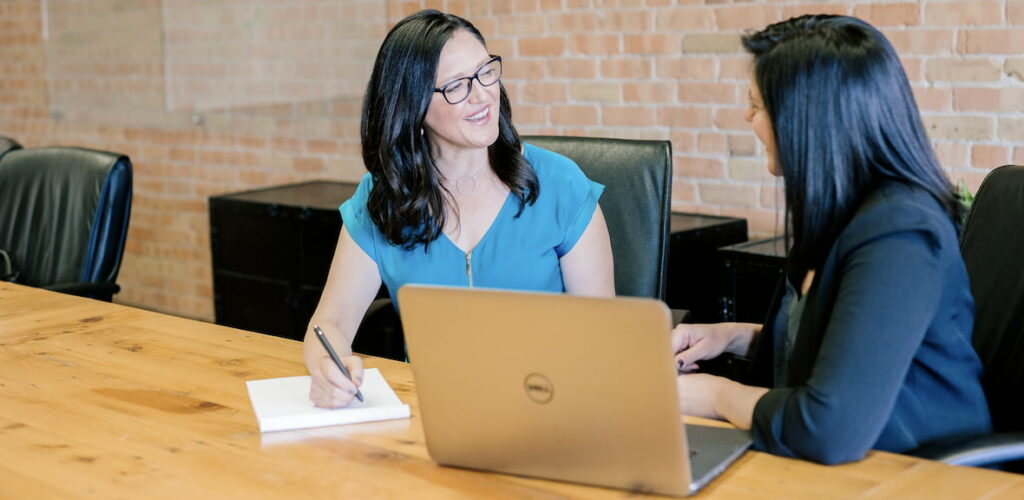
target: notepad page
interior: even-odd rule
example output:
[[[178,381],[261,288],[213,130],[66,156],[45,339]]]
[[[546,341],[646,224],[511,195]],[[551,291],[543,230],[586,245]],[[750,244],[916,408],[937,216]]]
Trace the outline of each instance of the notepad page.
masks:
[[[364,381],[360,389],[364,397],[364,401],[353,400],[347,407],[336,409],[317,408],[309,399],[311,380],[310,376],[299,376],[247,381],[248,391],[261,432],[265,432],[405,418],[410,416],[409,407],[401,402],[377,368],[371,368],[364,371]]]

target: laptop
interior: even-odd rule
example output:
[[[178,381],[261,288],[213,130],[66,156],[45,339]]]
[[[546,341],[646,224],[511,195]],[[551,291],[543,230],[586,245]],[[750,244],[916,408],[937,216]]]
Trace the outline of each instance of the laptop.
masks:
[[[638,298],[595,298],[548,293],[408,285],[399,290],[398,299],[429,454],[438,464],[681,497],[696,492],[745,452],[751,443],[750,433],[737,429],[682,424],[677,400],[676,367],[670,346],[671,314],[661,301]]]

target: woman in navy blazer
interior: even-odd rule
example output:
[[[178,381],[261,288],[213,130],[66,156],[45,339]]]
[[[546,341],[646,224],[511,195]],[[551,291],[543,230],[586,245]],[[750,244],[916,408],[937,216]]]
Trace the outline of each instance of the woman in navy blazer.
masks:
[[[896,53],[881,33],[860,19],[812,14],[777,23],[743,37],[743,46],[754,56],[747,119],[766,148],[771,172],[784,178],[788,237],[792,243],[784,283],[765,324],[680,325],[672,334],[680,368],[679,393],[683,413],[728,420],[739,427],[752,429],[755,449],[830,464],[861,459],[870,448],[901,452],[944,438],[989,432],[991,423],[979,380],[981,365],[971,345],[974,306],[958,245],[958,228],[963,215],[960,200],[942,172],[928,141],[908,82]],[[752,385],[746,385],[713,375],[694,373],[700,362],[725,352],[752,356]]]

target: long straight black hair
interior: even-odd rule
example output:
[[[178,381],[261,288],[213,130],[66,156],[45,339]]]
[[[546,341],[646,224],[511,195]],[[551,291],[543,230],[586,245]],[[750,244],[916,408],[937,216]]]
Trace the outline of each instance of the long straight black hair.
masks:
[[[443,47],[456,31],[465,29],[485,45],[484,37],[470,22],[460,17],[435,10],[422,10],[403,19],[392,28],[380,47],[364,99],[360,131],[364,164],[374,180],[367,207],[372,220],[391,243],[410,250],[421,244],[425,247],[441,235],[446,222],[445,203],[451,196],[441,183],[428,138],[423,133],[424,120],[434,92],[438,61]],[[499,132],[497,140],[487,149],[491,168],[519,201],[518,216],[526,205],[534,202],[540,193],[536,175],[521,154],[521,140],[512,123],[510,102],[504,87],[500,84]]]
[[[891,180],[919,187],[932,195],[947,212],[958,229],[964,212],[958,195],[942,171],[924,129],[909,83],[894,49],[882,33],[862,20],[846,16],[807,15],[774,24],[742,37],[743,46],[754,56],[754,77],[776,136],[776,163],[783,173],[787,215],[792,227],[793,246],[790,256],[796,273],[821,266],[838,233],[846,226],[867,193],[884,181]]]

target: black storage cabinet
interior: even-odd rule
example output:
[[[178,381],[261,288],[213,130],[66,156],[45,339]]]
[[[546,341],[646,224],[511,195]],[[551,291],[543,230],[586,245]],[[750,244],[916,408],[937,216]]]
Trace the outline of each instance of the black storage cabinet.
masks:
[[[666,302],[673,309],[684,309],[690,312],[689,321],[697,323],[716,322],[720,320],[718,293],[719,272],[717,248],[747,241],[747,220],[742,218],[686,213],[672,213],[670,217],[670,235],[667,274]]]
[[[216,323],[224,325],[294,339],[301,339],[325,284],[341,226],[338,206],[355,192],[356,184],[330,181],[314,181],[209,197],[209,208]]]
[[[783,274],[786,263],[785,239],[781,236],[768,239],[754,241],[723,247],[718,250],[721,269],[720,293],[721,321],[729,321],[763,323],[776,287]]]

